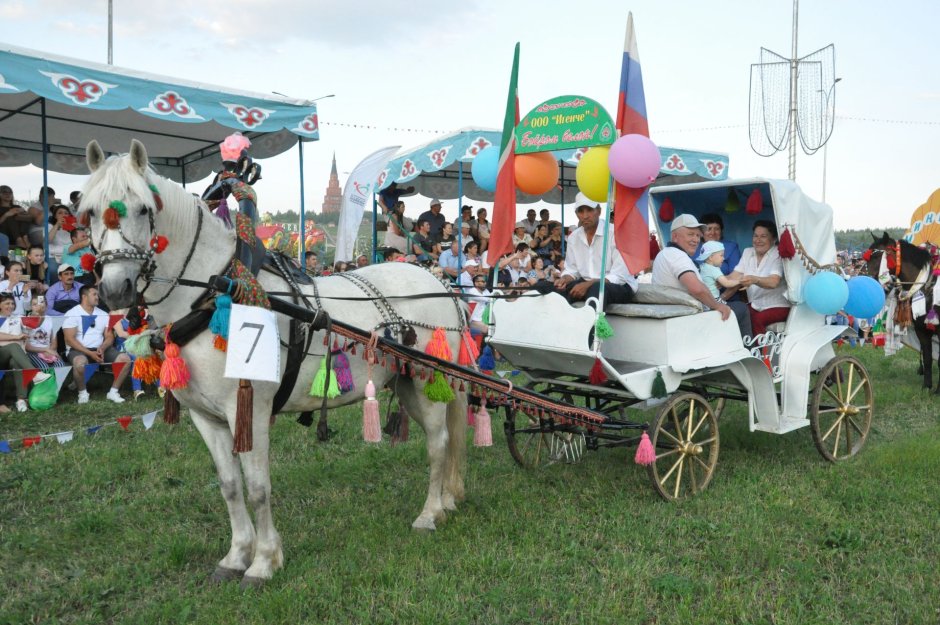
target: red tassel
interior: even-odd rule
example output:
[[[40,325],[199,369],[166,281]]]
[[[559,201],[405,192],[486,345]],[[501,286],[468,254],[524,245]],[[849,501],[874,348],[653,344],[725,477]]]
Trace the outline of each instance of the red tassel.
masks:
[[[223,352],[227,352],[227,339],[219,335],[215,335],[213,345],[215,349]]]
[[[116,209],[110,206],[105,209],[102,216],[104,225],[109,229],[118,229],[120,222],[120,216]]]
[[[443,360],[450,361],[453,359],[452,351],[447,339],[446,330],[442,327],[438,327],[432,332],[432,337],[425,348],[425,353]]]
[[[593,385],[602,384],[607,381],[607,375],[599,358],[596,358],[588,376],[589,382]]]
[[[796,253],[795,247],[789,228],[785,228],[783,233],[778,243],[778,254],[783,259],[792,259]]]
[[[670,222],[674,219],[675,213],[673,203],[670,197],[666,197],[663,201],[660,207],[659,214],[660,220],[664,222]]]
[[[491,426],[491,418],[486,408],[486,402],[482,401],[479,409],[475,416],[474,437],[474,445],[478,447],[488,447],[493,445]]]
[[[757,215],[763,210],[763,200],[759,189],[755,188],[750,195],[747,201],[745,209],[746,214],[751,215]]]
[[[375,397],[376,393],[373,381],[370,379],[367,383],[365,390],[365,399],[363,405],[363,439],[367,442],[381,442],[382,436],[380,424],[379,405]]]
[[[165,351],[165,358],[161,367],[160,376],[160,383],[163,388],[169,391],[175,389],[185,388],[190,380],[190,373],[184,361],[180,356],[180,351],[179,346],[171,342],[167,339]]]
[[[172,392],[166,391],[164,398],[164,409],[163,418],[165,424],[174,425],[179,422],[180,404]]]
[[[253,388],[250,380],[240,379],[237,393],[236,414],[236,421],[234,438],[233,453],[251,452],[253,445],[252,429],[253,409]]]
[[[637,449],[634,460],[636,464],[647,466],[651,465],[655,462],[656,458],[655,450],[646,432],[644,431]]]
[[[479,356],[479,351],[475,342],[472,338],[469,330],[464,330],[461,336],[460,347],[458,357],[458,364],[462,366],[470,366],[476,361]]]
[[[80,260],[80,264],[82,269],[87,272],[92,272],[96,263],[96,256],[90,253],[86,253],[81,256]]]

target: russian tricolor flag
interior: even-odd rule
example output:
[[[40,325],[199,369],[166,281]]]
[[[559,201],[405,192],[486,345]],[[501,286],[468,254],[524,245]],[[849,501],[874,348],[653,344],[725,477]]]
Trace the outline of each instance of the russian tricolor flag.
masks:
[[[616,245],[631,273],[635,274],[647,269],[650,265],[648,206],[648,189],[632,189],[615,182],[615,207],[614,224]],[[633,21],[632,11],[628,16],[620,82],[617,114],[615,122],[621,136],[628,134],[640,134],[649,138],[649,133],[641,69]]]

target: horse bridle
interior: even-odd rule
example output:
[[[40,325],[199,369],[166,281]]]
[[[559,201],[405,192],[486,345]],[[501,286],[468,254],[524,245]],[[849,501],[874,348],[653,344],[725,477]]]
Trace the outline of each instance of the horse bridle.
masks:
[[[119,219],[116,228],[110,228],[106,225],[99,238],[97,249],[100,250],[103,246],[105,236],[109,230],[116,230],[122,241],[128,246],[100,253],[96,260],[103,266],[109,263],[119,261],[131,261],[139,263],[138,279],[142,279],[146,282],[143,288],[139,293],[139,298],[145,305],[150,306],[156,305],[166,300],[176,287],[186,271],[195,251],[200,236],[204,218],[203,210],[197,206],[198,217],[196,230],[193,241],[179,274],[174,278],[167,279],[155,276],[156,264],[154,260],[159,243],[155,230],[155,217],[153,208],[146,206],[149,226],[149,248],[145,250],[128,239],[124,233]],[[146,301],[143,296],[154,281],[164,283],[169,283],[170,287],[162,297],[155,301]],[[162,201],[154,185],[149,185],[154,196],[154,203],[159,211],[162,207]]]

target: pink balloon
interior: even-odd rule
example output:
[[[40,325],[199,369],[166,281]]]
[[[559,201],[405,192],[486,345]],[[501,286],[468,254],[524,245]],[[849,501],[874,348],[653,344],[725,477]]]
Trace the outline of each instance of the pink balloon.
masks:
[[[647,137],[637,134],[629,134],[621,137],[611,146],[608,163],[611,174],[617,182],[627,187],[636,188],[643,188],[655,181],[661,167],[661,157],[658,147]]]

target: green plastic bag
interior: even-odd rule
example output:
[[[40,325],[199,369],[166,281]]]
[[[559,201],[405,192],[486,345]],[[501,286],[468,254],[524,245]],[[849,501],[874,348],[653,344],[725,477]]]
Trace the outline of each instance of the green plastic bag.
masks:
[[[55,374],[51,374],[49,378],[39,383],[33,385],[28,395],[28,402],[31,409],[42,411],[50,409],[56,404],[58,397],[58,392]]]

